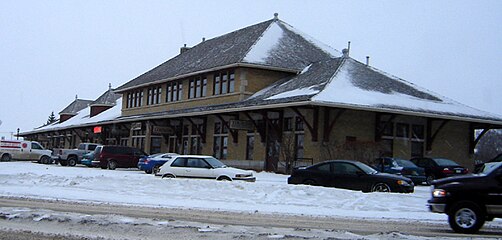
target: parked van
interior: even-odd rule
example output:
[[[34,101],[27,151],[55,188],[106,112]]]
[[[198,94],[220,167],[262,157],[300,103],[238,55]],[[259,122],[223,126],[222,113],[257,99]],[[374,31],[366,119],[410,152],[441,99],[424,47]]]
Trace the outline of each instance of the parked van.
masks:
[[[92,164],[96,166],[99,166],[103,169],[107,169],[114,170],[117,168],[136,168],[140,157],[148,156],[145,152],[136,148],[124,146],[115,146],[105,145],[105,146],[97,146],[94,152],[95,155]]]
[[[32,141],[14,140],[0,140],[0,150],[1,154],[0,159],[3,161],[9,161],[13,159],[18,160],[24,160],[35,161],[43,163],[50,163],[52,151],[44,149],[40,143]]]

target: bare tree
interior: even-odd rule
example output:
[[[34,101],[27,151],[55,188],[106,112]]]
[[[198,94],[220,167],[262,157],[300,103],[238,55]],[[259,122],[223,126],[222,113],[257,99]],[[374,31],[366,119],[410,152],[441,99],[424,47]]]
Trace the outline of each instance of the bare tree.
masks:
[[[476,146],[475,156],[476,160],[487,161],[493,158],[499,154],[502,153],[502,131],[500,130],[490,130],[483,136]]]

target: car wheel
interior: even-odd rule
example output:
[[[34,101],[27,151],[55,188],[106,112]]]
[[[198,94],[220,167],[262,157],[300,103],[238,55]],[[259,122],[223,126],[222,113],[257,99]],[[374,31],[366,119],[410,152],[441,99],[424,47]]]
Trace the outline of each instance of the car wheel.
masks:
[[[152,172],[152,170],[145,170],[146,175],[147,174],[151,174]]]
[[[67,166],[68,164],[67,160],[60,160],[59,162],[61,166]]]
[[[371,190],[373,192],[391,192],[391,190],[389,186],[385,183],[378,183],[374,185]]]
[[[73,156],[69,158],[68,157],[67,163],[68,161],[68,166],[72,166],[72,167],[76,165],[77,163],[77,158]]]
[[[11,161],[11,158],[9,154],[6,154],[2,155],[2,156],[0,160],[4,162]]]
[[[448,215],[448,219],[450,226],[455,232],[460,233],[469,233],[467,234],[475,233],[482,227],[485,221],[485,217],[483,212],[479,206],[475,203],[470,201],[461,201],[454,204],[449,211]]]
[[[111,170],[115,170],[117,167],[117,163],[114,161],[109,161],[108,164],[108,169]]]
[[[429,185],[431,185],[433,180],[435,180],[434,176],[432,175],[428,175],[426,178],[426,183]]]
[[[175,176],[171,174],[166,174],[162,175],[162,178],[175,178]]]
[[[217,179],[219,181],[233,181],[228,177],[226,176],[222,176]]]
[[[160,170],[160,165],[155,165],[152,169],[151,173],[154,173],[152,174],[157,175]]]
[[[44,164],[48,164],[50,161],[49,157],[45,156],[42,156],[40,159],[40,163]]]
[[[316,181],[315,181],[311,179],[308,179],[304,181],[303,184],[308,185],[313,185],[311,186],[317,185]]]

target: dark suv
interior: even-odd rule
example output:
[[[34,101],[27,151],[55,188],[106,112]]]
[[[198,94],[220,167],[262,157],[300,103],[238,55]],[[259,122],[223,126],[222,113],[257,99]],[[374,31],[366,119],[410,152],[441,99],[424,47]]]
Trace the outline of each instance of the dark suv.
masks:
[[[124,146],[116,146],[107,145],[103,146],[100,146],[95,149],[95,159],[92,161],[93,165],[99,166],[103,169],[107,168],[111,170],[118,168],[136,168],[140,157],[147,156],[145,152],[136,148]]]
[[[448,216],[448,220],[451,227],[455,232],[464,233],[475,233],[482,227],[485,221],[490,221],[496,218],[502,218],[502,162],[494,162],[492,164],[487,162],[479,174],[474,174],[447,178],[433,181],[432,192],[432,198],[428,200],[428,204],[430,211],[440,213],[446,213]]]

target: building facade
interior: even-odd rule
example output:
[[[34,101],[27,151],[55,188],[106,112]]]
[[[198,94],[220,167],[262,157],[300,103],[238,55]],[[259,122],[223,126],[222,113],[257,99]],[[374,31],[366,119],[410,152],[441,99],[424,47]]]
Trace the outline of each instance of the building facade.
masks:
[[[183,47],[178,55],[112,91],[117,97],[106,104],[91,104],[88,109],[64,122],[22,133],[25,138],[39,140],[48,146],[73,147],[78,143],[88,141],[137,147],[151,154],[161,152],[212,155],[231,165],[259,170],[282,171],[296,165],[304,165],[331,159],[353,159],[367,162],[377,157],[388,156],[408,159],[412,157],[425,156],[450,158],[469,167],[473,165],[472,154],[476,144],[485,131],[502,127],[502,118],[458,103],[350,58],[348,50],[338,52],[302,34],[277,17],[203,42],[191,48]],[[475,129],[482,129],[483,133],[475,138]]]

